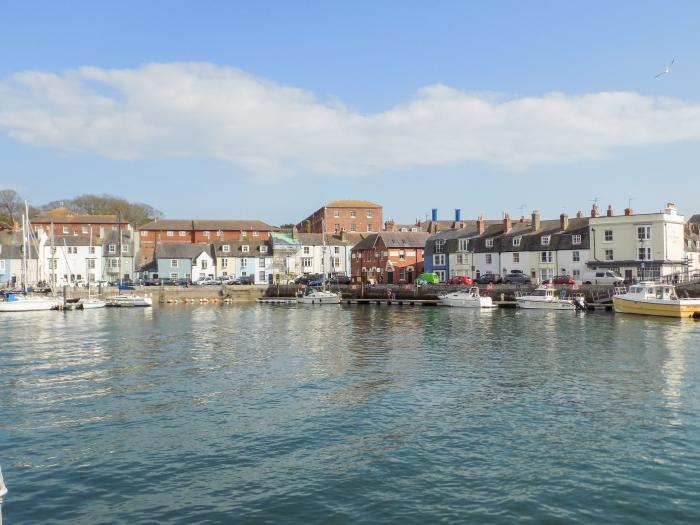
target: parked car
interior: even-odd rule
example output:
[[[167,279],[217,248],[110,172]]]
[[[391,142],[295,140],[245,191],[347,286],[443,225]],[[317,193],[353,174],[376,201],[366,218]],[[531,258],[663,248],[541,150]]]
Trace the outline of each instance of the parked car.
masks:
[[[231,276],[225,276],[221,278],[221,284],[226,285],[231,285],[235,284],[235,277]]]
[[[454,276],[448,280],[446,284],[453,285],[465,285],[469,286],[473,285],[474,281],[470,278],[465,276]]]
[[[425,272],[421,274],[416,278],[416,284],[440,284],[440,279],[437,273],[433,272]]]
[[[254,277],[249,275],[250,276],[240,276],[235,279],[233,283],[235,285],[250,285],[254,284]]]
[[[549,280],[544,281],[543,284],[565,285],[573,285],[577,283],[571,276],[567,275],[559,275],[561,276],[556,276]]]
[[[202,278],[194,282],[194,284],[199,285],[208,285],[221,284],[221,281],[210,276],[211,277],[208,277]]]
[[[309,282],[312,278],[312,276],[307,275],[303,275],[298,277],[294,280],[295,285],[296,284],[303,284],[305,285],[309,283]]]
[[[477,284],[498,284],[502,282],[502,279],[500,275],[486,272],[476,279]]]
[[[334,284],[343,285],[347,285],[352,283],[352,281],[351,277],[342,275],[344,276],[335,276],[330,279],[329,280],[330,283]]]
[[[530,284],[531,282],[530,277],[522,272],[517,271],[513,271],[508,274],[503,278],[502,282],[506,284]]]
[[[623,283],[624,279],[613,271],[605,270],[598,270],[596,271],[584,272],[581,279],[584,284],[607,285],[619,285]]]

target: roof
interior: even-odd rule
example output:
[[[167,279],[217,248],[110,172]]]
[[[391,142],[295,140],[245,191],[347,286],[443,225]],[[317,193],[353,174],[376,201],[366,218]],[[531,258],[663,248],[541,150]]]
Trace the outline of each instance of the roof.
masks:
[[[342,235],[325,234],[325,244],[331,246],[353,246],[359,243],[367,234],[363,234],[354,232],[352,233],[348,232],[344,241]],[[304,245],[315,246],[322,246],[324,243],[324,234],[320,233],[297,233],[294,238]]]
[[[219,230],[228,231],[238,231],[242,230],[259,231],[274,231],[278,228],[256,219],[224,220],[193,220],[171,219],[157,219],[141,226],[139,230],[204,230],[215,231]]]
[[[692,215],[688,221],[688,222],[700,225],[700,214],[694,214],[693,217]]]
[[[542,220],[538,231],[533,231],[529,223],[514,222],[510,231],[503,233],[503,224],[487,227],[484,234],[473,238],[471,242],[470,250],[481,253],[528,251],[579,249],[589,249],[589,239],[588,218],[574,218],[569,220],[567,230],[562,230],[560,220]],[[572,241],[572,235],[581,235],[581,244],[574,245]],[[542,245],[542,237],[550,235],[549,245]],[[519,236],[521,240],[518,246],[513,246],[513,239]],[[493,246],[486,246],[486,239],[493,239]]]
[[[205,252],[213,258],[212,247],[209,243],[187,243],[173,242],[171,243],[157,243],[155,251],[156,259],[164,258],[179,259],[194,259],[203,252]]]
[[[18,260],[22,259],[22,248],[21,244],[2,244],[0,247],[0,260],[8,259],[6,260]],[[32,246],[30,248],[30,259],[37,259],[37,254],[36,247]]]
[[[326,208],[382,208],[382,206],[372,202],[364,200],[351,200],[335,200],[330,202],[325,205]]]
[[[117,216],[112,214],[80,214],[72,212],[65,208],[57,208],[44,212],[40,214],[30,221],[34,224],[48,224],[52,223],[67,224],[117,224]],[[125,225],[127,221],[123,221]]]
[[[373,249],[380,239],[387,248],[424,248],[428,235],[426,232],[379,232],[381,233],[372,234],[367,237],[354,246],[353,250]]]
[[[231,257],[241,254],[245,254],[249,256],[257,253],[261,253],[260,247],[263,246],[267,247],[267,254],[270,255],[272,250],[269,242],[264,240],[238,240],[234,241],[217,241],[212,244],[216,256]],[[249,252],[242,252],[242,246],[249,246]],[[229,246],[229,251],[223,252],[223,246]]]

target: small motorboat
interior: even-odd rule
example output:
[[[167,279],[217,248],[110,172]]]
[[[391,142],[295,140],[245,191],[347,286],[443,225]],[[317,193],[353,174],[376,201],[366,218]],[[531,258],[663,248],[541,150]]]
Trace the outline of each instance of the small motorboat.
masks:
[[[341,297],[340,293],[335,293],[327,290],[323,290],[309,287],[304,294],[297,296],[297,303],[304,304],[341,304]]]
[[[491,298],[487,296],[485,297],[480,296],[479,287],[472,287],[467,290],[466,289],[444,294],[439,296],[440,304],[453,307],[472,308],[493,308],[494,306]]]
[[[581,295],[566,296],[564,291],[561,296],[557,294],[557,289],[550,285],[541,285],[527,295],[523,295],[516,298],[516,303],[519,308],[528,309],[576,310],[585,311],[585,298]]]
[[[4,301],[0,301],[0,312],[12,312],[35,311],[45,311],[57,309],[61,301],[52,297],[44,297],[28,295],[20,295],[13,293],[7,293]]]
[[[700,299],[679,298],[674,286],[669,284],[663,284],[651,282],[642,282],[630,287],[629,291],[613,295],[613,302],[615,313],[622,313],[681,318],[700,318]]]
[[[85,309],[91,309],[104,308],[106,305],[106,301],[98,298],[86,298],[88,299],[81,300],[79,304],[79,308]]]
[[[106,298],[106,306],[111,307],[152,307],[152,299],[148,297],[137,295],[117,295]]]

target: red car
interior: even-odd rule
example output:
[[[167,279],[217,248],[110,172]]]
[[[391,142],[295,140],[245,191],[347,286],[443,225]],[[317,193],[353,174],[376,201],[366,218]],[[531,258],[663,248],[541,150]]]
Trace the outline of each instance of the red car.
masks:
[[[557,285],[572,285],[576,284],[575,280],[571,276],[567,275],[563,275],[561,276],[555,276],[550,280],[545,282],[545,284],[549,284],[549,283]]]
[[[471,278],[464,276],[455,276],[451,278],[447,281],[448,286],[449,285],[466,285],[470,286],[473,285],[473,281]]]

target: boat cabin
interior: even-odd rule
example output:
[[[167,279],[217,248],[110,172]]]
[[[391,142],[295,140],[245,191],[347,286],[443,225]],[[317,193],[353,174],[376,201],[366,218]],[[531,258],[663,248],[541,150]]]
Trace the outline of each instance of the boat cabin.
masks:
[[[630,287],[628,294],[637,296],[642,299],[678,300],[678,299],[673,286],[650,283],[641,283]]]

